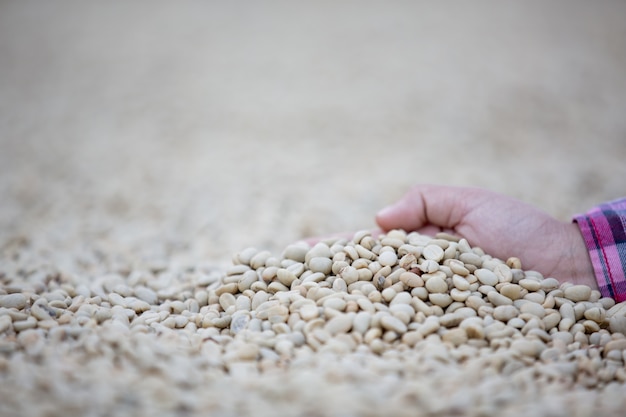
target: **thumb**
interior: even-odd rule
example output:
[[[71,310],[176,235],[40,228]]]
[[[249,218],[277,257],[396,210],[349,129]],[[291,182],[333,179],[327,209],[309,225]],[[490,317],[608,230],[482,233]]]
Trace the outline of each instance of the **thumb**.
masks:
[[[383,230],[400,229],[408,231],[414,231],[422,229],[426,226],[434,226],[444,229],[453,229],[462,221],[465,212],[464,195],[467,190],[460,187],[424,185],[419,185],[414,187],[395,203],[382,209],[376,216],[376,222]]]

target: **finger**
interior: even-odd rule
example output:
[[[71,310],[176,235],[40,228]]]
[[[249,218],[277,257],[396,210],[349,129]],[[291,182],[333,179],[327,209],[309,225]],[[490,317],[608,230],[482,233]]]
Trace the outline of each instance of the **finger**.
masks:
[[[414,230],[420,234],[425,235],[432,237],[433,237],[438,233],[442,231],[442,228],[432,225],[428,225],[421,228]]]
[[[397,202],[381,210],[376,217],[376,222],[383,230],[400,229],[408,231],[419,230],[426,226],[431,225],[446,229],[453,229],[462,221],[465,211],[464,196],[468,190],[460,187],[419,185],[414,187]]]

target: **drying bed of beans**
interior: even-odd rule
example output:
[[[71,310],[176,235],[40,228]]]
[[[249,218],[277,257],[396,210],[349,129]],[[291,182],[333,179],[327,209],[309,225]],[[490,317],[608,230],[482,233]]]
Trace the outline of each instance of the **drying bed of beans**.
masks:
[[[310,246],[301,242],[286,247],[280,255],[252,248],[239,251],[225,271],[202,267],[178,269],[165,264],[94,274],[67,274],[52,267],[26,268],[19,255],[3,258],[0,284],[0,415],[65,416],[155,415],[268,416],[375,416],[523,415],[570,416],[622,415],[626,409],[626,303],[618,304],[586,286],[564,283],[523,268],[518,258],[498,260],[462,239],[445,234],[432,237],[395,230],[379,237],[360,231],[351,239],[329,239]]]

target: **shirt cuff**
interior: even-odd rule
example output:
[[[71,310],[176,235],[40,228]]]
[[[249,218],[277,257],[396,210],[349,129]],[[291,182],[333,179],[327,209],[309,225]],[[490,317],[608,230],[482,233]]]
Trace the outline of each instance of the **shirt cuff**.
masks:
[[[601,294],[606,297],[614,298],[617,302],[626,301],[626,198],[600,204],[586,213],[574,216],[573,220],[577,223],[587,247]]]

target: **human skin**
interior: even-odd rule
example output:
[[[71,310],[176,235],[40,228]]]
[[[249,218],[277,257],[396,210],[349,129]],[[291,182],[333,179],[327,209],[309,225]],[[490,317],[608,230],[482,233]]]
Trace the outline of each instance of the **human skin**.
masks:
[[[395,229],[402,229],[408,232],[413,231],[433,236],[438,232],[444,231],[467,239],[471,246],[482,248],[486,253],[503,260],[513,256],[521,260],[523,269],[538,271],[546,277],[553,277],[560,281],[587,285],[594,289],[598,289],[588,252],[578,227],[575,223],[560,221],[539,209],[516,199],[480,188],[427,185],[416,185],[395,203],[381,210],[376,216],[376,221],[383,232]]]

